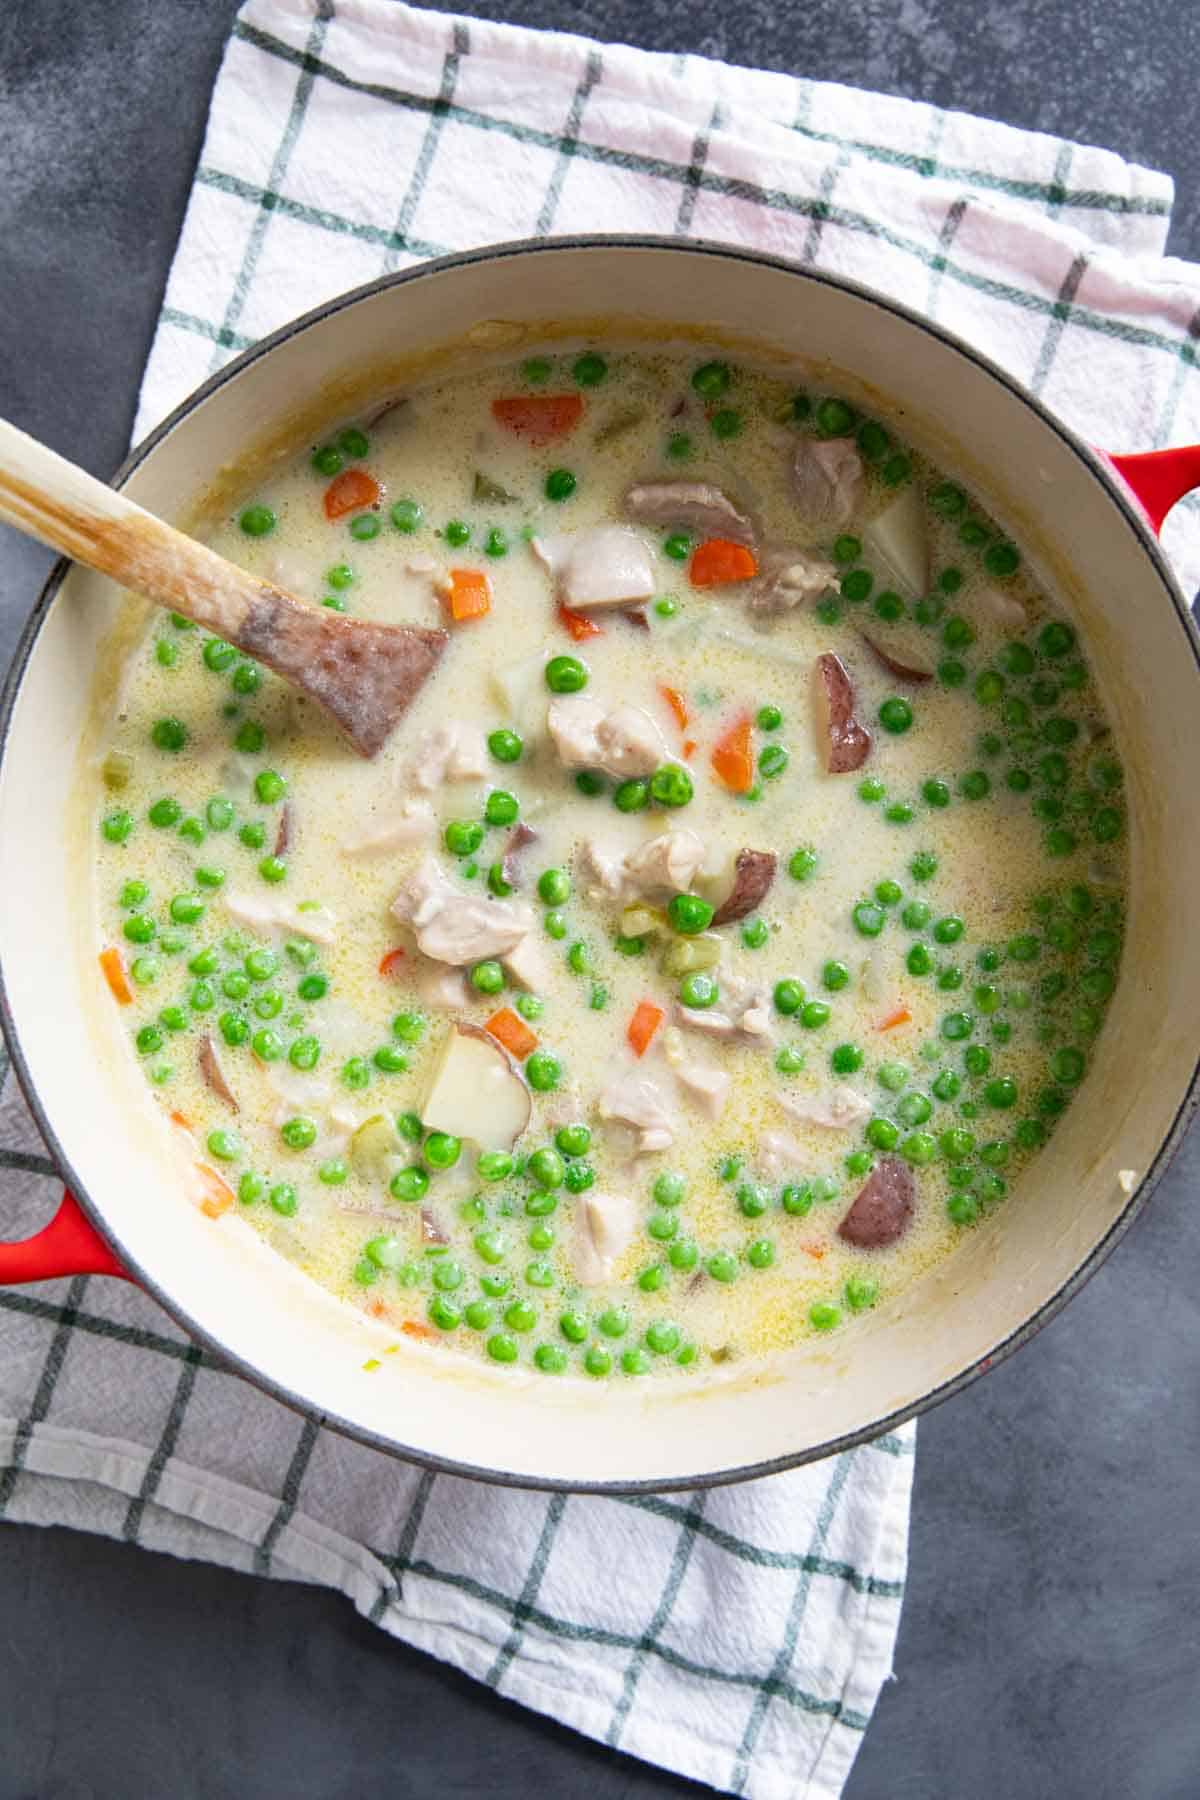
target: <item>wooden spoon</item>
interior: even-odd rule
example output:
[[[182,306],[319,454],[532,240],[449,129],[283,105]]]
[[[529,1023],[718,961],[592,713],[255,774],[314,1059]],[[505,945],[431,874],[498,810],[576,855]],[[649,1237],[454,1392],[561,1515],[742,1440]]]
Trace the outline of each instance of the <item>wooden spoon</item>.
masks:
[[[283,589],[251,575],[170,526],[0,418],[0,519],[211,631],[280,674],[324,710],[363,757],[374,757],[439,661],[448,640],[444,630],[349,619],[330,609],[310,606]]]

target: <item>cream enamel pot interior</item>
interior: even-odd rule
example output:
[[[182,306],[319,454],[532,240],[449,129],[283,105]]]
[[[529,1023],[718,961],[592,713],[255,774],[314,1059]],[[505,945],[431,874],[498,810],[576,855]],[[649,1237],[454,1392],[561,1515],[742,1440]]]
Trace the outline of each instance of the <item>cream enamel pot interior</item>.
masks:
[[[123,1264],[195,1336],[270,1392],[392,1452],[493,1479],[558,1487],[665,1488],[747,1476],[818,1457],[875,1434],[957,1388],[1027,1336],[1070,1295],[1129,1225],[1177,1142],[1194,1101],[1200,993],[1200,954],[1181,895],[1200,891],[1200,834],[1194,828],[1193,772],[1200,767],[1200,672],[1196,634],[1142,509],[1108,461],[1079,442],[1006,376],[962,344],[872,292],[737,250],[656,240],[592,239],[504,247],[424,266],[336,301],[251,350],[193,396],[132,456],[117,483],[149,509],[182,520],[235,446],[302,439],[301,402],[347,411],[384,373],[449,343],[478,356],[516,339],[488,321],[564,334],[661,335],[673,328],[847,370],[849,391],[877,391],[907,434],[973,483],[1065,593],[1079,620],[1125,755],[1133,837],[1130,930],[1122,975],[1086,1086],[1029,1176],[1002,1208],[897,1304],[766,1368],[704,1383],[550,1383],[476,1367],[408,1342],[370,1373],[362,1365],[393,1338],[276,1258],[235,1214],[213,1222],[175,1193],[133,1059],[122,1054],[104,1005],[84,911],[85,857],[71,801],[95,670],[119,609],[113,585],[78,568],[57,570],[24,636],[5,698],[0,786],[0,968],[6,1029],[23,1085],[68,1182]],[[0,1280],[114,1264],[80,1216],[64,1213],[54,1236],[0,1249]],[[1157,460],[1157,514],[1200,473],[1172,459]],[[954,423],[970,419],[970,443],[956,444]]]

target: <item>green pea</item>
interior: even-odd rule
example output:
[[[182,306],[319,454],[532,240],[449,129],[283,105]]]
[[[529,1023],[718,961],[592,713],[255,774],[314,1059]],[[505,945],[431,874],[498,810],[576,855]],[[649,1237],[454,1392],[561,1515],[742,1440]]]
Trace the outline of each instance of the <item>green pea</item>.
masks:
[[[282,1216],[293,1217],[298,1209],[298,1197],[295,1187],[287,1182],[274,1185],[269,1191],[268,1200],[273,1210]]]
[[[576,693],[586,687],[588,679],[588,670],[580,659],[567,655],[561,655],[550,659],[545,668],[545,682],[551,692],[558,694]]]
[[[943,686],[950,688],[962,686],[965,682],[967,677],[967,669],[961,661],[953,658],[948,658],[939,663],[937,671],[938,677]]]
[[[1052,621],[1042,628],[1038,641],[1040,650],[1046,657],[1057,660],[1069,654],[1075,648],[1076,636],[1074,628],[1064,621]]]
[[[675,432],[668,437],[666,445],[666,454],[669,459],[676,461],[682,461],[687,460],[692,456],[694,447],[692,439],[687,433]]]
[[[914,1126],[924,1123],[930,1118],[933,1109],[931,1100],[923,1093],[914,1090],[903,1095],[896,1107],[897,1116],[904,1125]]]
[[[395,1172],[389,1182],[389,1190],[393,1197],[403,1202],[415,1202],[423,1199],[429,1188],[429,1176],[426,1170],[418,1164],[411,1164]]]
[[[817,853],[811,847],[801,847],[794,852],[788,862],[788,872],[793,879],[799,882],[807,881],[815,871],[818,861]]]
[[[921,852],[914,857],[909,866],[913,879],[922,882],[932,879],[937,872],[938,864],[936,856],[929,852]]]
[[[856,928],[862,936],[872,938],[880,935],[886,922],[886,915],[882,907],[874,902],[863,901],[856,904],[852,911],[852,919]]]
[[[711,1278],[724,1284],[730,1283],[736,1279],[738,1271],[737,1257],[729,1251],[719,1251],[706,1258],[705,1267]]]
[[[675,808],[688,804],[693,797],[694,789],[692,779],[687,770],[678,765],[670,764],[660,767],[651,777],[649,787],[650,797],[659,805]]]
[[[677,1238],[670,1243],[667,1252],[668,1261],[672,1268],[680,1272],[689,1272],[695,1268],[699,1260],[699,1249],[694,1240],[687,1238]]]
[[[886,793],[885,783],[874,777],[865,777],[858,786],[858,797],[866,803],[871,804],[884,798]]]
[[[837,960],[829,960],[823,965],[822,976],[823,985],[830,991],[840,991],[849,985],[850,979],[850,971],[845,963]]]
[[[705,400],[712,400],[721,397],[728,389],[732,381],[732,372],[728,364],[720,361],[712,361],[699,366],[692,374],[691,383],[694,390]]]
[[[761,753],[758,759],[758,769],[764,779],[777,779],[785,770],[789,760],[788,751],[780,744],[769,744]]]
[[[828,1021],[831,1015],[831,1009],[826,1002],[818,1000],[808,1000],[802,1007],[799,1015],[801,1024],[807,1029],[813,1030],[822,1028]]]
[[[913,723],[913,710],[908,702],[898,697],[891,697],[883,702],[879,709],[878,717],[881,725],[890,733],[898,735],[907,732]]]
[[[1017,1102],[1018,1092],[1016,1083],[1009,1077],[999,1077],[991,1080],[985,1085],[984,1098],[988,1105],[999,1110],[1009,1110]]]
[[[684,1005],[693,1009],[706,1009],[714,1005],[719,997],[719,989],[716,980],[705,971],[692,971],[685,975],[679,984],[679,998]]]
[[[706,930],[713,917],[715,909],[710,903],[698,896],[686,893],[676,893],[668,904],[668,917],[674,929],[684,935],[693,935]]]
[[[838,1074],[847,1074],[855,1072],[861,1068],[864,1059],[862,1049],[853,1043],[844,1043],[834,1048],[830,1056],[831,1069]]]
[[[760,918],[755,918],[744,923],[741,929],[741,938],[745,948],[753,950],[763,948],[767,943],[770,935],[768,925]]]
[[[683,561],[687,559],[692,547],[692,541],[689,535],[682,533],[672,533],[665,538],[662,545],[663,553],[672,560]]]
[[[768,704],[759,708],[756,718],[757,727],[764,731],[774,731],[779,729],[783,722],[783,713],[777,705]]]
[[[539,1092],[553,1091],[560,1084],[562,1073],[561,1065],[557,1058],[546,1051],[534,1051],[525,1064],[525,1074],[530,1087]]]
[[[250,1035],[250,1028],[248,1023],[240,1014],[227,1010],[219,1017],[218,1024],[224,1041],[232,1047],[236,1047],[244,1043]]]
[[[422,1153],[425,1161],[431,1169],[444,1170],[451,1168],[458,1162],[461,1152],[461,1142],[459,1138],[450,1134],[438,1131],[434,1131],[426,1138]]]
[[[239,516],[239,525],[244,534],[253,537],[262,537],[273,531],[277,523],[276,515],[271,508],[263,504],[256,504],[244,509]]]
[[[906,802],[900,802],[891,804],[885,808],[884,817],[889,823],[898,824],[910,824],[915,816],[914,808]]]
[[[810,1306],[808,1314],[809,1323],[816,1331],[825,1332],[833,1330],[840,1324],[841,1314],[839,1307],[830,1303],[818,1302]]]
[[[804,1002],[805,992],[803,985],[795,979],[785,977],[776,984],[773,993],[773,999],[776,1010],[785,1016],[790,1016],[799,1011]]]
[[[177,800],[167,795],[156,800],[148,810],[147,816],[150,823],[158,829],[169,828],[177,824],[182,816],[182,808]],[[128,820],[128,825],[123,827],[121,833],[110,841],[124,841],[132,828],[133,820],[127,813],[109,815],[110,819]],[[105,831],[106,837],[111,834]]]
[[[824,437],[847,436],[853,431],[857,422],[855,412],[843,401],[832,396],[819,401],[815,411],[815,424],[820,435]]]
[[[886,1152],[894,1149],[899,1140],[900,1132],[896,1124],[888,1118],[880,1116],[872,1119],[868,1124],[866,1133],[868,1141],[876,1148]]]

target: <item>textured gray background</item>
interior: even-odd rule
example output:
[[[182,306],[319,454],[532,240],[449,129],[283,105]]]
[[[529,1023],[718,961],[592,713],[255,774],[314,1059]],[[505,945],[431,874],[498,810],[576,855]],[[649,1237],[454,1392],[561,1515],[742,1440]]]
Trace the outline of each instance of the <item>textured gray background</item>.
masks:
[[[895,1669],[848,1788],[849,1800],[1194,1800],[1200,1793],[1200,1341],[1199,1136],[1193,1136],[1142,1223],[1065,1315],[1019,1356],[921,1425],[910,1580]],[[0,1536],[0,1800],[228,1796],[323,1800],[359,1794],[519,1797],[540,1794],[635,1800],[703,1791],[603,1750],[514,1707],[365,1626],[342,1599],[187,1565],[77,1535],[10,1527]],[[119,462],[234,0],[0,0],[0,411],[103,475]],[[1101,143],[1175,173],[1180,190],[1172,249],[1200,257],[1199,151],[1193,125],[1200,9],[1150,0],[1006,0],[808,0],[787,14],[767,0],[623,0],[568,9],[561,0],[506,0],[465,10],[869,85]],[[0,667],[50,560],[12,536],[0,535]]]

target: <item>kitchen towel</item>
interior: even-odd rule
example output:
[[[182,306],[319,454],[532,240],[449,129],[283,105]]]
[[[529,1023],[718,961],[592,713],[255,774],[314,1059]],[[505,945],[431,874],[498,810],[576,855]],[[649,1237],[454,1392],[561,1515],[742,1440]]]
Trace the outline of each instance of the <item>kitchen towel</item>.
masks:
[[[1105,152],[872,93],[420,11],[386,0],[249,0],[232,31],[141,397],[138,435],[240,348],[344,288],[442,252],[515,237],[593,230],[649,231],[738,242],[869,281],[972,338],[1094,439],[1124,450],[1200,432],[1194,347],[1200,324],[1198,272],[1163,257],[1172,196],[1170,180]],[[914,1428],[815,1467],[715,1492],[628,1499],[522,1494],[408,1468],[289,1411],[229,1374],[138,1290],[99,1277],[0,1293],[0,1517],[84,1528],[266,1575],[336,1586],[381,1627],[595,1738],[753,1800],[837,1796],[891,1664],[904,1581]],[[54,1172],[9,1074],[0,1063],[0,1215],[6,1236],[36,1229],[55,1197]],[[1185,580],[1200,580],[1200,538],[1192,508],[1179,508],[1171,542]]]

